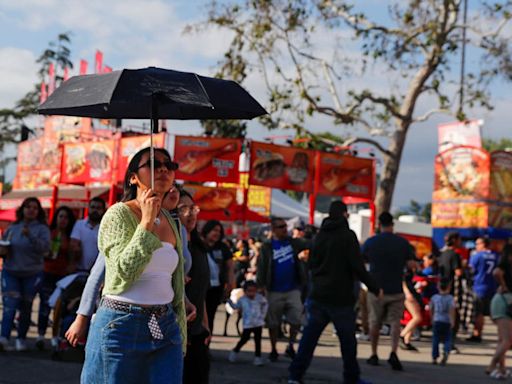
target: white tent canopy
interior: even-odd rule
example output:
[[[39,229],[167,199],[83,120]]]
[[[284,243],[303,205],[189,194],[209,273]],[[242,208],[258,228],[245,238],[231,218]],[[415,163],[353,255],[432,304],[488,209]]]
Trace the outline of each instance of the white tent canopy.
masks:
[[[277,189],[272,189],[271,212],[271,216],[281,217],[287,219],[297,217],[301,219],[308,224],[309,220],[309,208],[303,205],[289,196],[285,193]],[[321,222],[326,215],[319,212],[315,210],[315,225],[318,226],[322,223]]]

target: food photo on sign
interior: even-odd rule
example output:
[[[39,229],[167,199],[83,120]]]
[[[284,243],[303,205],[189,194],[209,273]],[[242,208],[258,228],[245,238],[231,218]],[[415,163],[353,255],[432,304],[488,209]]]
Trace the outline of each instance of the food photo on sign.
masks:
[[[265,186],[273,188],[286,189],[300,191],[310,191],[312,187],[313,175],[313,171],[314,151],[257,142],[252,142],[251,147],[250,184]]]
[[[320,183],[318,193],[328,195],[342,195],[372,199],[373,197],[373,176],[374,160],[332,153],[320,153]]]
[[[150,146],[150,135],[140,135],[142,136],[125,137],[121,139],[119,153],[118,162],[117,181],[122,182],[124,181],[124,175],[130,161],[135,154],[141,149],[146,148]],[[161,148],[165,147],[165,140],[166,138],[165,133],[161,133],[153,135],[153,143],[156,148],[160,147]]]
[[[63,154],[61,182],[63,183],[78,184],[92,182],[112,182],[112,168],[113,154],[116,143],[112,140],[99,142],[65,144]]]
[[[435,165],[435,173],[433,199],[439,201],[451,199],[473,200],[474,199],[487,199],[489,195],[490,163],[489,154],[485,151],[479,148],[473,147],[454,147],[436,156]]]
[[[189,181],[206,181],[237,182],[239,177],[238,166],[241,147],[242,143],[240,139],[207,138],[203,137],[176,136],[175,141],[174,153],[175,161],[179,164],[179,168],[176,173],[176,178]]]
[[[218,219],[229,219],[231,210],[232,212],[236,204],[236,189],[232,188],[216,188],[203,186],[199,185],[185,184],[183,188],[192,195],[196,206],[200,208],[199,219],[203,220]]]
[[[491,199],[503,202],[512,202],[512,152],[508,151],[497,151],[492,153],[491,154]]]

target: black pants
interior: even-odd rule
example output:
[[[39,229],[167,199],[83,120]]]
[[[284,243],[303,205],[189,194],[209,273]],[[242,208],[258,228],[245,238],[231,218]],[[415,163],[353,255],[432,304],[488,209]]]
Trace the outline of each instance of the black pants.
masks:
[[[186,384],[208,384],[209,380],[210,361],[209,360],[208,346],[205,345],[204,340],[208,335],[208,331],[198,335],[188,335],[189,343],[187,347],[187,352],[184,360],[183,383]]]
[[[213,330],[214,320],[217,309],[223,298],[224,290],[222,286],[214,287],[208,289],[205,301],[208,320],[209,325],[211,333],[213,334]]]
[[[262,330],[262,326],[258,327],[244,329],[241,337],[234,349],[235,352],[239,352],[244,345],[250,340],[251,333],[255,334],[254,335],[255,347],[255,356],[260,358],[261,354],[261,346]]]

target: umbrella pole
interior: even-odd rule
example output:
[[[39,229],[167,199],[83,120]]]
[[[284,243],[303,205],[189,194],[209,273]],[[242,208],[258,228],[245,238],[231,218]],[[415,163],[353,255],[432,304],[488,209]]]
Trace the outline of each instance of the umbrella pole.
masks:
[[[151,182],[151,189],[155,190],[154,189],[154,154],[153,137],[153,133],[155,128],[155,124],[158,124],[158,120],[152,118],[151,121],[150,143],[150,162]]]

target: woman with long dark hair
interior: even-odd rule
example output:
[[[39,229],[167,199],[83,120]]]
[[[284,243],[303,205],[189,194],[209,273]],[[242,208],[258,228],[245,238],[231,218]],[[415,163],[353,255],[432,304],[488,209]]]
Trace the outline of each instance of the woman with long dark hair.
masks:
[[[39,288],[40,301],[38,319],[38,336],[36,340],[36,347],[41,350],[44,349],[44,338],[48,324],[48,320],[51,310],[48,300],[55,289],[57,281],[61,279],[67,274],[71,272],[72,262],[72,255],[70,251],[70,236],[76,220],[72,210],[66,206],[61,206],[56,211],[52,219],[50,226],[51,236],[50,251],[45,258],[42,282]]]
[[[210,272],[210,287],[207,293],[206,302],[206,306],[209,325],[209,328],[213,335],[214,320],[217,309],[223,298],[227,296],[235,286],[232,257],[232,253],[223,242],[224,234],[224,230],[222,224],[216,220],[209,220],[203,227],[201,231],[201,238],[207,250],[208,261]]]
[[[189,342],[184,362],[184,378],[183,382],[187,384],[206,384],[209,380],[209,372],[210,366],[208,348],[211,336],[206,312],[205,299],[209,286],[210,278],[210,274],[207,256],[207,251],[196,229],[197,220],[197,216],[199,212],[199,207],[195,205],[192,197],[185,189],[180,189],[180,198],[178,204],[178,212],[181,222],[187,230],[189,242],[188,243],[192,259],[192,267],[188,275],[190,279],[186,286],[186,294],[189,300],[194,304],[197,309],[197,318],[188,324],[188,340]]]
[[[18,337],[16,341],[16,350],[23,351],[27,349],[26,342],[26,337],[29,327],[33,300],[42,275],[44,255],[49,251],[50,241],[50,232],[46,220],[46,215],[39,200],[33,196],[25,199],[16,212],[16,221],[4,232],[4,239],[10,242],[9,253],[4,259],[1,281],[2,285],[3,311],[0,341],[0,349],[6,349],[8,345],[16,311],[19,310],[20,314],[18,329]]]
[[[512,346],[512,315],[509,310],[512,306],[512,245],[509,244],[504,247],[498,267],[494,271],[494,275],[498,283],[498,290],[491,302],[491,318],[496,323],[498,330],[498,341],[495,353],[486,372],[494,379],[504,379],[510,376],[510,372],[506,369],[505,362],[506,353]]]
[[[130,162],[125,175],[123,201],[111,206],[103,218],[100,228],[98,242],[99,249],[105,256],[106,270],[102,301],[91,326],[86,346],[86,356],[81,379],[81,383],[182,383],[183,357],[186,347],[186,321],[184,297],[184,281],[182,247],[178,228],[167,210],[162,208],[162,199],[174,183],[174,172],[178,167],[165,149],[155,148],[154,161],[154,189],[151,188],[150,148],[145,148],[137,153]]]

